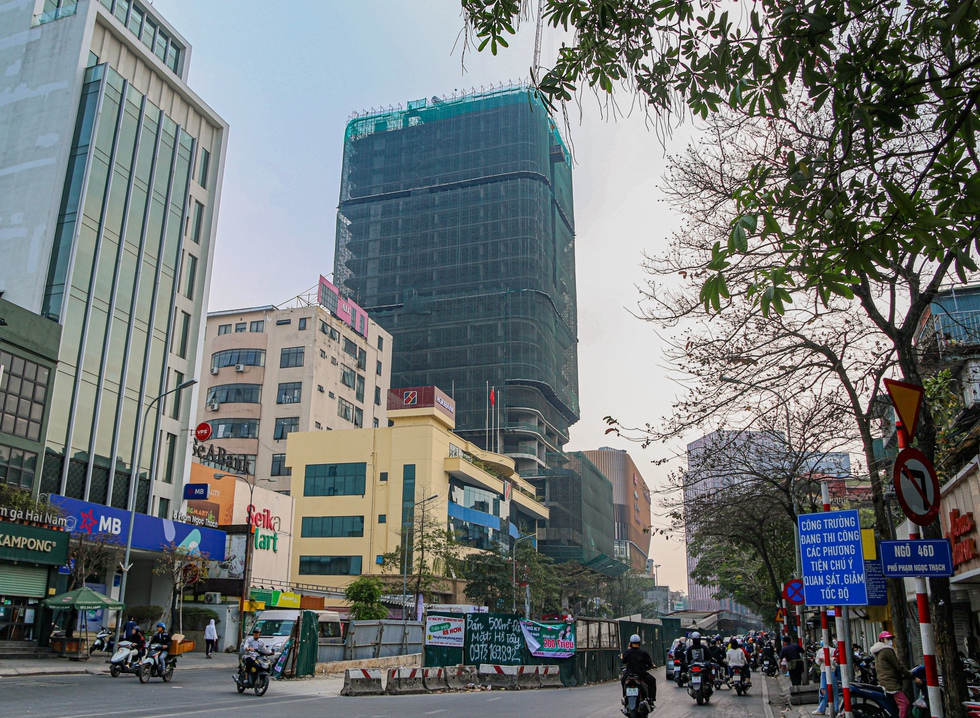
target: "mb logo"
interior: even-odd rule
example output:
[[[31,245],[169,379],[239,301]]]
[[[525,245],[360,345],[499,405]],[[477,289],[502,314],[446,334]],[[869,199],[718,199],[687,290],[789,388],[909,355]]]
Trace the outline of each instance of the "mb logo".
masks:
[[[99,523],[99,533],[110,533],[116,535],[121,534],[121,519],[101,515]]]

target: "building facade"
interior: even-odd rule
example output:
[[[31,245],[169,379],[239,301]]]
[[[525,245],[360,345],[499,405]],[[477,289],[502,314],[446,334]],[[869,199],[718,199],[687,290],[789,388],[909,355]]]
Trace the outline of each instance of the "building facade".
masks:
[[[61,326],[57,368],[49,372],[50,409],[44,439],[45,452],[32,490],[125,509],[135,490],[137,510],[167,515],[176,502],[190,450],[186,431],[193,401],[181,392],[154,403],[156,397],[197,375],[228,125],[186,85],[191,46],[150,4],[134,0],[29,0],[0,6],[0,96],[6,97],[0,130],[0,287],[7,301]],[[151,475],[154,501],[149,504]]]
[[[197,411],[199,421],[211,424],[211,439],[194,444],[195,459],[215,469],[254,478],[264,488],[289,494],[292,476],[286,462],[286,439],[291,433],[387,426],[387,394],[390,383],[392,336],[374,322],[357,305],[339,298],[333,285],[322,278],[317,302],[297,298],[291,306],[280,308],[270,306],[209,313],[203,354],[210,367],[203,380]]]
[[[286,460],[294,475],[295,520],[291,577],[294,583],[338,589],[363,574],[381,574],[384,555],[397,551],[404,541],[408,542],[409,574],[421,556],[412,548],[417,526],[422,515],[442,528],[452,529],[461,543],[472,548],[489,549],[498,544],[508,545],[513,538],[535,532],[539,522],[548,518],[550,512],[535,498],[533,488],[515,472],[513,459],[484,450],[454,433],[455,405],[449,395],[432,386],[395,389],[388,394],[388,419],[392,425],[341,432],[290,434]],[[415,504],[430,497],[424,513],[416,513]]]
[[[630,455],[624,450],[603,447],[599,449],[581,452],[611,481],[613,489],[615,540],[615,557],[629,564],[636,574],[646,574],[649,557],[651,537],[650,531],[652,503],[649,488]]]
[[[568,427],[578,420],[577,327],[571,158],[563,140],[540,100],[525,86],[511,86],[468,95],[409,102],[406,108],[356,116],[346,128],[334,276],[340,286],[395,337],[392,377],[395,386],[439,385],[451,394],[459,409],[455,432],[480,447],[513,457],[519,474],[538,472],[568,441]]]

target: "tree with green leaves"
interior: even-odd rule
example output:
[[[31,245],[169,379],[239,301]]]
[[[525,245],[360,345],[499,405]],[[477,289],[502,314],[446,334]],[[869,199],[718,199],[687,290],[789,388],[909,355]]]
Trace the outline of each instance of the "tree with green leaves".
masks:
[[[349,584],[345,589],[345,599],[350,606],[350,617],[354,620],[379,620],[388,618],[388,610],[381,601],[383,585],[380,579],[374,576],[362,575]]]

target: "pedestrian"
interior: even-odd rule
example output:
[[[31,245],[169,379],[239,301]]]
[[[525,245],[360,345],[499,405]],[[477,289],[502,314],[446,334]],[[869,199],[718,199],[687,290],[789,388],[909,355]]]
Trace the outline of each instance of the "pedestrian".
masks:
[[[899,718],[908,718],[912,704],[902,689],[904,679],[911,678],[920,685],[924,682],[914,675],[901,663],[893,646],[893,634],[887,631],[882,631],[878,637],[878,642],[871,647],[870,652],[874,657],[878,683],[894,700],[898,709]]]
[[[825,669],[825,653],[823,649],[823,641],[821,641],[819,646],[815,652],[815,662],[820,671],[820,700],[817,709],[812,712],[813,715],[825,715],[828,704],[829,698],[827,687],[827,672]],[[831,665],[836,670],[837,665],[836,651],[831,653]],[[835,701],[839,694],[839,690],[835,679],[834,691]]]
[[[216,649],[218,637],[216,629],[215,619],[211,619],[209,624],[205,629],[204,635],[206,646],[206,658],[210,659],[212,656],[212,652]]]
[[[779,659],[785,666],[793,686],[799,686],[802,682],[803,667],[802,650],[798,643],[787,641],[783,646],[779,654]]]
[[[123,631],[123,639],[129,641],[133,641],[134,630],[138,629],[138,624],[135,619],[131,614],[128,621],[124,624]]]

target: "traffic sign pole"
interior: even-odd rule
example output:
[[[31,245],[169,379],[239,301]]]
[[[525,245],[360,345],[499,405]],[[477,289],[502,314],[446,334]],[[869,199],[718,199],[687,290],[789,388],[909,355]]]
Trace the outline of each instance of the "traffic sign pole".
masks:
[[[826,606],[821,606],[820,614],[821,618],[822,638],[824,654],[824,663],[823,670],[826,678],[825,682],[830,717],[836,716],[836,703],[834,697],[834,678],[830,654],[830,636]],[[821,493],[824,512],[831,512],[828,481],[824,480],[821,484]]]
[[[843,646],[842,650],[838,650],[839,658],[838,666],[841,673],[841,687],[844,715],[851,718],[852,712],[850,685],[850,679],[847,666],[850,647],[850,641],[845,628],[845,622],[844,611],[849,610],[847,606],[837,606],[835,612],[835,622],[838,644]]]
[[[926,677],[927,691],[929,700],[930,714],[931,718],[944,718],[942,698],[940,689],[933,628],[931,622],[926,579],[918,575],[914,580],[920,627],[920,632]],[[918,529],[910,519],[907,523],[910,539],[919,539]]]

